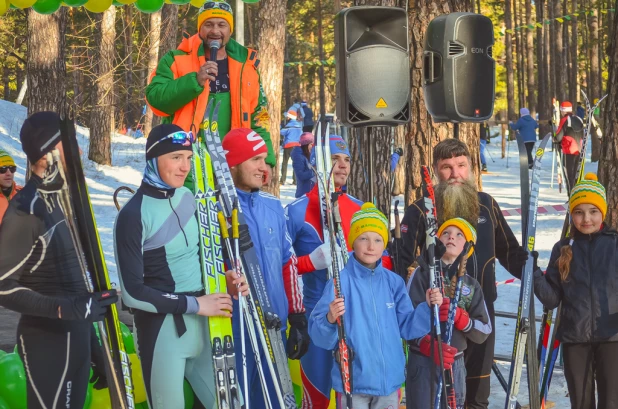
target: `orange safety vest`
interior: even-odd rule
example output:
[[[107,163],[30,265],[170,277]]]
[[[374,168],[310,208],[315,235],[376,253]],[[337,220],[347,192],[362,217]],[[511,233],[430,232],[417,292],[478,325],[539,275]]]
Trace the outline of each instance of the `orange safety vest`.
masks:
[[[13,187],[8,199],[3,195],[5,194],[0,193],[0,224],[9,205],[9,201],[22,189],[22,186],[17,185],[14,181],[13,183]]]
[[[259,76],[256,68],[257,52],[252,49],[248,49],[248,57],[246,62],[240,62],[228,56],[231,106],[231,128],[251,128],[251,116],[258,104],[260,91]],[[178,49],[188,54],[174,56],[174,62],[171,67],[175,79],[191,73],[198,72],[200,68],[206,61],[205,56],[198,56],[199,49],[202,44],[202,40],[197,34],[183,40]],[[209,85],[205,84],[203,92],[196,98],[174,113],[173,123],[179,126],[185,131],[198,130],[203,120],[209,96]],[[162,117],[171,116],[159,110],[149,105],[155,114]],[[150,77],[149,83],[157,72],[155,68]]]

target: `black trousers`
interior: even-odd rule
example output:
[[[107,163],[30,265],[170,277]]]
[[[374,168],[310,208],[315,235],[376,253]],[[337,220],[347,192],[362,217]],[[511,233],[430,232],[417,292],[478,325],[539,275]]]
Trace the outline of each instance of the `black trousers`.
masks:
[[[567,183],[569,195],[572,188],[576,182],[577,170],[579,159],[580,154],[572,155],[568,154],[564,154],[564,166],[567,179]]]
[[[27,380],[27,409],[57,408],[80,409],[84,407],[89,378],[91,362],[91,334],[92,324],[85,321],[70,321],[54,320],[40,317],[22,316],[19,322],[17,332],[17,341],[19,354],[23,362]]]
[[[563,344],[564,370],[571,402],[571,409],[609,409],[618,408],[618,342],[599,343]],[[598,404],[595,404],[595,380],[598,397]]]
[[[526,152],[527,150],[528,166],[531,167],[533,163],[532,149],[533,150],[535,142],[525,142]]]
[[[487,409],[489,403],[491,370],[494,356],[495,340],[495,312],[493,303],[488,303],[486,300],[486,304],[493,330],[484,343],[478,344],[471,342],[467,343],[467,348],[464,352],[464,356],[467,374],[466,381],[466,409]]]
[[[285,182],[287,174],[288,161],[289,161],[293,147],[289,148],[284,148],[283,156],[281,164],[281,168],[280,183],[282,184]],[[293,181],[295,184],[295,176],[293,173]]]
[[[313,130],[314,125],[305,125],[307,126],[303,126],[303,132],[312,132]]]

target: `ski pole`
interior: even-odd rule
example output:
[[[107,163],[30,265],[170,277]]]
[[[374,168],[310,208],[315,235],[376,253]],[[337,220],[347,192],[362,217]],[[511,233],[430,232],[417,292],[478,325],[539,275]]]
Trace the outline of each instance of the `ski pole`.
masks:
[[[119,211],[121,207],[119,203],[117,198],[120,191],[125,190],[131,193],[131,194],[135,194],[135,191],[131,188],[127,186],[120,186],[114,191],[113,196],[113,200],[116,207],[118,211]]]

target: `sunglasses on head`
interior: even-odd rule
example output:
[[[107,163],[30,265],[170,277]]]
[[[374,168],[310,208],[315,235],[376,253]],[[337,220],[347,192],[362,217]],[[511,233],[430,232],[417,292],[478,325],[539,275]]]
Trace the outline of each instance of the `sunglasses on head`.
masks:
[[[147,149],[146,153],[152,150],[156,145],[165,140],[171,139],[173,144],[181,144],[184,146],[189,146],[196,141],[196,138],[192,131],[190,132],[179,131],[163,137],[154,143],[151,147]]]
[[[16,171],[16,166],[3,166],[1,167],[0,168],[0,174],[4,174],[8,171],[9,171],[14,174]]]
[[[220,2],[207,2],[202,6],[202,10],[205,10],[217,8],[231,13],[232,9],[230,5],[226,3]]]

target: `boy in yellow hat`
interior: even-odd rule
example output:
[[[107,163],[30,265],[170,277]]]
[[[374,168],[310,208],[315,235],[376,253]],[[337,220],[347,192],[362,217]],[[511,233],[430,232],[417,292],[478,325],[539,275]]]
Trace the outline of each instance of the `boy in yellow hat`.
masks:
[[[0,196],[0,223],[1,223],[10,201],[22,188],[22,187],[16,184],[14,180],[16,169],[16,165],[12,157],[4,150],[0,149],[0,189],[2,193]]]
[[[608,209],[605,189],[594,174],[590,173],[572,188],[569,203],[571,222],[570,236],[559,241],[553,247],[546,273],[537,268],[534,274],[535,294],[545,307],[553,309],[562,303],[561,313],[557,318],[558,327],[556,338],[563,344],[564,370],[572,408],[592,408],[596,407],[603,408],[618,407],[618,319],[618,232],[603,223]]]
[[[452,370],[456,404],[456,408],[463,408],[466,395],[466,370],[464,362],[464,352],[469,341],[479,344],[484,342],[492,331],[492,327],[481,287],[477,280],[469,275],[464,275],[461,290],[455,313],[450,347],[443,343],[443,357],[445,369]],[[469,222],[462,218],[453,218],[443,222],[436,235],[445,249],[437,267],[437,274],[444,292],[445,297],[440,309],[441,332],[444,336],[451,302],[454,302],[454,291],[457,278],[458,260],[467,242],[476,243],[476,230]],[[432,388],[434,366],[439,364],[438,349],[434,342],[434,356],[431,357],[432,337],[428,335],[409,342],[409,350],[406,385],[406,399],[407,409],[426,409],[428,401],[435,399],[430,396],[430,390],[437,391],[437,384]],[[423,261],[413,274],[410,284],[410,297],[414,306],[423,303],[423,295],[430,285],[428,268]],[[474,249],[471,245],[467,257],[473,256]],[[442,397],[441,401],[446,401],[447,397]]]
[[[353,249],[345,268],[340,271],[341,294],[346,298],[335,298],[333,279],[328,282],[321,298],[312,312],[309,322],[310,336],[316,345],[327,350],[335,350],[338,343],[337,318],[343,315],[348,344],[352,352],[352,395],[355,408],[365,408],[378,409],[398,406],[401,386],[405,378],[405,359],[400,339],[416,339],[430,332],[430,305],[441,305],[442,297],[438,290],[426,290],[425,302],[414,309],[406,291],[403,278],[382,266],[381,260],[388,238],[388,223],[386,217],[370,203],[366,203],[352,217],[348,240]],[[340,405],[345,398],[339,366],[335,361],[331,374],[333,387]]]

